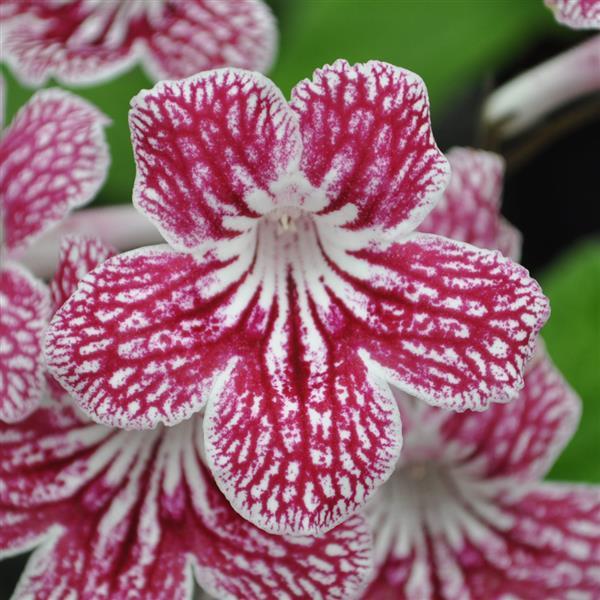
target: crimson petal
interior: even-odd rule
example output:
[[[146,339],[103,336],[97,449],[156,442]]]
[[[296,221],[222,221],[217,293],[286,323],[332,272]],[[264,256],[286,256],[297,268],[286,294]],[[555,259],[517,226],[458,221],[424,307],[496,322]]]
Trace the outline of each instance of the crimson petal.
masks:
[[[33,555],[20,583],[15,597],[46,597],[59,590],[65,596],[91,597],[101,593],[116,600],[135,597],[151,599],[192,598],[192,571],[205,590],[219,597],[275,598],[283,594],[328,599],[357,596],[371,570],[370,538],[363,519],[357,516],[320,538],[272,536],[248,523],[236,514],[214,484],[200,459],[202,420],[197,417],[175,428],[141,432],[116,431],[82,421],[67,406],[59,409],[40,409],[28,420],[16,426],[0,428],[0,523],[11,522],[12,532],[27,548],[44,533],[47,540]],[[12,543],[11,554],[19,549]]]
[[[134,192],[134,203],[150,217],[173,248],[204,250],[216,241],[231,241],[252,228],[257,218],[275,207],[271,190],[297,163],[301,145],[296,120],[280,91],[268,80],[259,74],[228,69],[203,73],[181,81],[160,82],[150,91],[144,91],[134,98],[130,115],[133,145],[138,172]]]
[[[557,20],[561,23],[575,29],[600,29],[600,1],[596,0],[545,0],[545,4],[552,10]]]
[[[72,0],[67,3],[43,2],[15,2],[9,0],[1,15],[5,32],[4,47],[7,61],[21,81],[28,85],[39,86],[52,77],[68,85],[83,85],[102,82],[123,72],[140,61],[152,79],[181,78],[208,69],[225,66],[242,67],[261,71],[269,68],[276,50],[277,34],[274,19],[268,7],[260,0],[234,0],[226,2],[214,2],[210,0],[174,0],[126,3],[110,0],[91,4],[83,0]]]
[[[14,263],[6,263],[0,270],[0,420],[7,422],[19,421],[35,410],[41,398],[43,383],[42,337],[50,316],[50,306],[48,290],[43,283],[35,279],[26,271]]]
[[[492,406],[482,413],[447,414],[439,429],[444,443],[459,445],[462,461],[476,460],[483,477],[504,476],[523,479],[538,479],[544,476],[577,428],[581,411],[581,401],[553,364],[540,342],[540,346],[525,373],[524,386],[519,395],[508,404]]]
[[[385,370],[385,377],[405,392],[423,398],[432,404],[460,410],[485,408],[490,401],[507,401],[523,387],[522,371],[533,351],[538,331],[549,316],[548,301],[524,268],[493,252],[427,234],[415,234],[404,242],[395,244],[384,251],[369,249],[344,253],[333,246],[327,248],[331,259],[340,266],[336,288],[354,323],[351,338],[365,360],[377,362]]]
[[[50,286],[52,303],[55,311],[73,294],[79,281],[89,272],[117,253],[116,249],[98,238],[75,235],[67,235],[62,238],[59,253],[58,265]]]
[[[419,227],[420,232],[431,233],[462,241],[484,248],[498,250],[515,261],[519,261],[521,250],[521,237],[519,232],[500,216],[500,209],[504,170],[504,161],[500,156],[489,152],[467,148],[453,148],[446,154],[451,167],[451,178],[442,198]]]
[[[380,233],[392,237],[412,231],[431,209],[446,185],[449,175],[448,163],[435,144],[430,127],[428,98],[424,83],[416,74],[383,62],[373,61],[352,66],[342,59],[315,71],[313,79],[300,82],[292,92],[291,107],[298,113],[304,148],[300,166],[312,185],[326,195],[330,201],[320,214],[338,213],[336,220],[349,230],[369,230],[374,238]]]
[[[6,238],[4,242],[10,251],[29,244],[58,222],[72,209],[88,203],[100,188],[106,175],[109,163],[108,149],[103,130],[109,121],[98,110],[85,101],[67,92],[56,89],[48,89],[37,93],[20,111],[0,141],[0,186],[2,190],[3,227]]]

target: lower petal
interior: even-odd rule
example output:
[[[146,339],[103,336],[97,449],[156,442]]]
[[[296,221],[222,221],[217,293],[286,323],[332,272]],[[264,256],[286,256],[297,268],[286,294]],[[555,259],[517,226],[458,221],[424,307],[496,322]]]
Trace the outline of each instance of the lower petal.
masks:
[[[327,356],[327,349],[322,349],[323,369],[309,363],[298,344],[294,353],[268,354],[256,357],[255,362],[241,361],[227,379],[227,386],[207,405],[205,429],[207,458],[218,484],[238,512],[261,528],[274,533],[317,534],[329,530],[361,507],[393,470],[401,447],[401,430],[398,410],[387,384],[369,372],[358,358],[338,351]]]

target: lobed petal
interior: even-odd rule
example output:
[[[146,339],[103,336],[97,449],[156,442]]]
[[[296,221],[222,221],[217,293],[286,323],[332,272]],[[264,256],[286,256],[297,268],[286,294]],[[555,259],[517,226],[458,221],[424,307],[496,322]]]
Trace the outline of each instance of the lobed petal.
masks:
[[[117,253],[116,249],[99,238],[76,235],[67,235],[62,238],[59,253],[58,265],[51,283],[50,288],[52,303],[55,311],[62,306],[75,291],[78,283],[85,275]]]
[[[203,407],[216,379],[226,372],[235,353],[234,342],[223,344],[220,339],[225,335],[235,335],[235,328],[240,316],[235,314],[235,291],[239,286],[227,268],[236,267],[240,258],[226,263],[209,257],[202,262],[186,254],[174,253],[166,245],[129,252],[108,260],[83,279],[72,296],[55,314],[46,337],[46,356],[49,369],[66,390],[77,398],[82,408],[96,420],[116,427],[153,428],[159,423],[175,425]],[[209,296],[210,286],[220,286],[226,289],[214,298]]]
[[[521,234],[500,216],[500,210],[504,171],[504,162],[501,156],[489,152],[467,148],[453,148],[446,155],[451,168],[451,178],[442,198],[419,227],[419,232],[432,233],[485,248],[499,251],[515,261],[519,261],[521,248]]]
[[[524,387],[516,398],[504,405],[494,405],[482,413],[447,414],[439,427],[444,444],[457,445],[463,462],[475,462],[483,477],[508,477],[529,480],[535,480],[543,478],[576,430],[581,413],[581,401],[562,376],[540,345],[524,376]]]
[[[370,238],[382,235],[391,238],[414,230],[433,207],[446,185],[450,175],[447,161],[436,145],[431,132],[427,92],[423,81],[414,73],[376,60],[352,66],[342,59],[315,71],[313,79],[300,82],[292,92],[291,106],[299,115],[303,146],[301,168],[312,185],[326,195],[328,203],[320,215],[340,215],[336,220],[347,230],[368,232]]]
[[[300,300],[295,306],[278,307],[278,312],[287,316],[274,323],[265,349],[252,360],[241,361],[228,377],[224,389],[207,406],[205,431],[207,460],[221,490],[240,514],[266,531],[281,534],[318,534],[329,530],[359,510],[393,471],[400,451],[402,435],[398,411],[387,384],[370,373],[358,358],[324,340],[317,326],[304,311]]]
[[[344,332],[367,361],[376,363],[384,369],[385,377],[402,390],[437,405],[458,410],[486,408],[490,401],[502,402],[512,398],[523,386],[522,370],[533,351],[538,331],[549,316],[548,302],[526,270],[498,254],[428,234],[416,234],[403,242],[392,245],[385,252],[373,248],[345,253],[331,245],[327,250],[332,261],[338,265],[337,277],[347,285],[343,289],[338,281],[340,299],[350,314],[351,331]]]
[[[268,6],[261,0],[236,0],[223,3],[216,3],[209,0],[178,0],[170,3],[170,18],[163,18],[154,24],[156,29],[144,39],[148,49],[143,59],[147,71],[153,80],[184,78],[199,72],[221,67],[236,67],[265,73],[270,69],[276,54],[277,46],[277,29],[275,20]]]
[[[600,29],[600,1],[596,0],[545,0],[545,4],[552,10],[557,21],[574,29]]]
[[[2,201],[4,242],[9,251],[27,246],[66,216],[69,211],[90,202],[104,181],[109,163],[108,149],[103,129],[109,122],[98,110],[85,101],[67,92],[57,89],[39,91],[20,111],[0,141],[0,185],[3,191]]]
[[[259,74],[231,69],[225,69],[198,74],[185,80],[161,82],[149,91],[143,91],[133,99],[130,120],[137,173],[133,201],[153,222],[172,246],[182,250],[204,250],[218,242],[230,242],[252,228],[258,218],[275,207],[274,188],[294,169],[300,150],[300,141],[296,119],[280,91],[268,80]]]
[[[25,418],[36,408],[41,398],[43,386],[43,370],[42,337],[50,316],[50,306],[47,287],[15,263],[6,263],[0,270],[0,421],[15,422]]]
[[[33,555],[16,591],[16,598],[47,597],[59,590],[63,596],[126,598],[192,598],[192,572],[205,590],[218,597],[245,598],[274,598],[283,595],[330,599],[358,596],[371,569],[370,538],[363,519],[357,516],[320,538],[293,538],[266,534],[238,516],[218,490],[200,460],[202,422],[199,417],[173,428],[146,432],[118,432],[90,423],[83,423],[66,406],[59,409],[40,409],[31,419],[17,426],[0,428],[0,522],[12,521],[17,510],[25,549],[44,531],[47,540]],[[70,485],[63,473],[69,471],[77,485]],[[55,495],[48,495],[53,480],[64,484],[54,486]],[[21,500],[27,489],[28,504]],[[46,519],[40,527],[40,514]]]
[[[5,58],[22,83],[39,87],[51,77],[67,85],[82,85],[97,84],[119,75],[141,61],[152,80],[171,79],[189,76],[199,71],[226,66],[242,67],[261,71],[269,69],[276,51],[277,35],[275,21],[268,7],[260,0],[231,0],[227,2],[214,2],[210,0],[167,0],[163,2],[136,2],[124,4],[117,0],[104,0],[100,3],[86,1],[18,3],[8,0],[1,15],[5,31]]]

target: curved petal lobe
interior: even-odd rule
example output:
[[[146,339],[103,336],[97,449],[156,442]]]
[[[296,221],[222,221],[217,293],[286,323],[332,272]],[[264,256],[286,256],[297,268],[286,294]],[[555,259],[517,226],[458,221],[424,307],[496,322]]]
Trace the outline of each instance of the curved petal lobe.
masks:
[[[108,121],[98,110],[85,101],[67,92],[56,89],[48,89],[37,93],[20,111],[0,142],[0,186],[2,190],[3,225],[6,245],[10,251],[29,244],[62,219],[71,210],[90,202],[103,183],[109,164],[108,149],[103,130]]]
[[[74,293],[78,283],[85,275],[117,253],[116,249],[97,238],[75,235],[67,235],[62,238],[60,247],[58,265],[50,286],[52,303],[55,311]]]
[[[298,113],[304,147],[301,168],[312,185],[324,193],[330,201],[322,213],[340,212],[344,217],[342,224],[347,228],[392,236],[412,231],[422,221],[446,186],[449,176],[448,163],[434,142],[429,121],[429,106],[425,85],[417,75],[389,64],[375,61],[352,66],[339,59],[334,64],[315,71],[313,79],[300,82],[292,92],[291,106]]]
[[[552,10],[557,20],[561,23],[575,29],[600,29],[600,0],[545,0],[545,4]]]
[[[0,420],[7,422],[19,421],[36,409],[41,397],[43,381],[42,337],[50,316],[50,305],[48,291],[43,283],[35,279],[23,269],[15,264],[9,263],[0,268]]]
[[[102,82],[121,73],[140,60],[153,79],[175,79],[213,68],[231,66],[263,71],[270,67],[276,51],[277,33],[274,19],[268,7],[260,0],[230,0],[226,2],[215,2],[211,0],[179,0],[122,2],[118,0],[53,2],[15,2],[8,0],[3,5],[2,13],[5,55],[16,74],[26,85],[39,86],[52,77],[68,85],[79,86]]]
[[[446,154],[451,167],[451,178],[442,198],[419,227],[419,232],[432,233],[492,250],[498,250],[513,260],[518,261],[520,257],[520,233],[501,217],[500,209],[504,171],[503,157],[489,152],[467,148],[453,148]]]
[[[268,6],[261,0],[230,1],[225,3],[216,3],[209,0],[179,0],[171,3],[172,8],[170,18],[157,21],[155,31],[145,39],[148,49],[144,61],[148,71],[154,80],[183,78],[202,71],[227,66],[242,68],[264,73],[268,71],[275,57],[277,42],[277,30],[275,20]]]
[[[493,406],[481,413],[448,414],[440,427],[440,433],[445,444],[455,444],[460,448],[461,460],[466,462],[473,460],[478,463],[481,474],[486,477],[500,477],[504,476],[528,480],[543,478],[576,429],[581,412],[581,401],[553,364],[543,348],[539,347],[525,372],[523,388],[518,396],[507,404]]]
[[[131,101],[130,124],[137,168],[134,202],[155,223],[172,246],[183,250],[204,249],[217,241],[229,241],[251,228],[257,218],[274,207],[274,193],[270,191],[298,160],[300,141],[295,117],[280,91],[268,80],[259,74],[231,69],[224,69],[200,74],[182,81],[158,83],[151,91],[144,91]]]
[[[329,530],[360,508],[394,469],[400,450],[402,437],[398,411],[387,384],[370,374],[360,360],[344,354],[341,349],[327,349],[322,340],[311,339],[310,324],[302,323],[290,316],[288,323],[275,325],[264,356],[258,354],[254,368],[246,360],[228,376],[226,386],[217,399],[210,401],[206,413],[206,446],[207,458],[219,486],[238,512],[265,530],[276,533],[317,534]],[[311,353],[321,354],[321,360],[311,364]]]
[[[493,252],[427,234],[415,234],[402,243],[394,244],[384,252],[374,249],[343,253],[332,246],[326,249],[339,270],[338,275],[348,286],[340,290],[341,300],[353,313],[352,339],[365,359],[379,364],[385,371],[386,378],[404,391],[438,405],[459,410],[484,408],[491,401],[507,401],[523,387],[522,373],[526,362],[532,354],[538,332],[549,315],[548,302],[535,282],[524,268]]]
[[[162,422],[172,426],[203,407],[216,377],[226,372],[234,355],[235,343],[220,343],[225,331],[235,338],[236,319],[234,291],[239,284],[224,280],[226,270],[222,262],[214,260],[197,261],[189,255],[176,253],[165,247],[154,247],[123,254],[108,260],[82,280],[74,294],[55,314],[46,337],[46,355],[49,369],[62,385],[79,400],[82,408],[96,420],[114,426],[132,428],[151,428]],[[229,289],[214,298],[208,297],[210,288],[216,285]]]

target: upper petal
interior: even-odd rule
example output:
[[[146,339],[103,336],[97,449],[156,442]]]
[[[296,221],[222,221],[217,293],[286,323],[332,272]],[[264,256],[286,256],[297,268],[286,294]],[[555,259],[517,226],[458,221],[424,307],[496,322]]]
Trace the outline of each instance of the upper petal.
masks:
[[[467,148],[453,148],[446,154],[451,167],[451,180],[441,199],[419,227],[419,231],[440,235],[493,250],[499,250],[505,255],[517,261],[520,257],[521,241],[519,232],[501,217],[500,210],[504,171],[504,162],[501,156],[489,152]]]
[[[154,80],[183,78],[205,70],[229,66],[264,72],[268,71],[275,57],[277,46],[277,29],[275,20],[267,4],[261,0],[230,1],[225,3],[216,3],[209,0],[178,0],[171,3],[169,18],[154,19],[155,29],[145,39],[149,51],[143,59],[147,69]]]
[[[35,279],[21,267],[13,263],[7,263],[0,268],[0,420],[8,422],[20,421],[35,410],[41,398],[43,383],[42,337],[50,316],[50,306],[48,290],[42,282]]]
[[[10,251],[31,243],[48,229],[63,219],[70,210],[90,202],[103,183],[108,169],[109,156],[103,128],[109,123],[105,116],[89,103],[63,90],[49,89],[38,92],[20,111],[0,141],[0,184],[2,191],[4,242]]]
[[[545,0],[545,4],[552,10],[557,20],[561,23],[575,29],[600,29],[600,2],[597,0]]]
[[[346,328],[349,342],[361,350],[365,360],[377,362],[383,369],[387,378],[404,391],[438,405],[460,410],[485,408],[490,401],[506,401],[522,389],[525,364],[532,353],[539,330],[549,315],[548,301],[525,269],[494,252],[427,234],[415,234],[402,243],[395,244],[384,251],[374,249],[346,252],[330,243],[325,249],[338,270],[330,283],[349,312]]]
[[[422,221],[446,186],[449,176],[448,162],[436,146],[431,132],[427,92],[421,79],[412,72],[376,60],[352,66],[340,60],[315,71],[313,79],[300,82],[292,92],[291,106],[298,113],[304,147],[300,166],[312,185],[324,193],[330,201],[321,214],[340,213],[339,222],[348,229],[368,231],[373,237],[383,235],[390,237],[411,231]]]
[[[133,201],[159,228],[169,243],[180,250],[204,249],[218,241],[229,241],[251,228],[256,219],[274,207],[274,198],[269,189],[297,166],[301,143],[296,118],[279,90],[269,80],[258,74],[234,69],[224,69],[199,74],[184,80],[160,82],[151,91],[143,91],[133,99],[130,120],[137,173]]]

